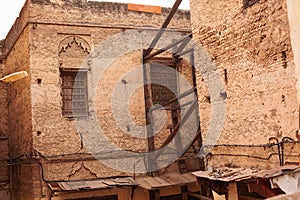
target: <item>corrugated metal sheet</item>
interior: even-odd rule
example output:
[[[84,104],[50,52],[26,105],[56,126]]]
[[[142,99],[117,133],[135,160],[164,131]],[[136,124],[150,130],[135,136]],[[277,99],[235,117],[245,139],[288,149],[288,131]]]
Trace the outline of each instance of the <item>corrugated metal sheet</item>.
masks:
[[[170,173],[155,177],[148,177],[138,178],[136,181],[131,178],[126,178],[108,179],[104,179],[89,181],[83,181],[61,182],[53,183],[49,184],[50,189],[55,192],[70,191],[88,190],[101,189],[105,189],[114,187],[135,186],[139,185],[139,186],[148,190],[153,190],[165,187],[174,186],[178,186],[185,185],[191,183],[196,183],[196,177],[190,173],[185,174],[175,173]]]
[[[227,168],[227,167],[215,169],[214,171],[202,171],[194,172],[193,174],[198,177],[201,178],[205,178],[211,180],[216,180],[220,181],[229,182],[235,181],[238,182],[244,180],[255,178],[263,178],[267,179],[277,177],[275,176],[280,176],[289,173],[294,173],[300,171],[300,167],[299,166],[291,165],[287,165],[285,166],[279,167],[267,170],[252,169],[242,168]]]
[[[60,182],[49,184],[49,187],[54,191],[70,191],[87,190],[100,189],[104,189],[113,187],[130,186],[137,185],[137,184],[133,179],[129,178],[118,178],[116,179],[104,179],[89,181],[80,181],[64,182]]]

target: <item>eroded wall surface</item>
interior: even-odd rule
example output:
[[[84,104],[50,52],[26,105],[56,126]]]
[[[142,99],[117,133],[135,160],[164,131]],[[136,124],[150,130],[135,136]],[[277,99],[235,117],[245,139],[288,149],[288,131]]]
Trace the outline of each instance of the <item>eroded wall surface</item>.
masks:
[[[290,38],[286,1],[280,0],[275,3],[265,0],[255,1],[230,0],[226,1],[191,0],[191,9],[192,29],[194,33],[194,40],[209,54],[226,91],[225,101],[226,105],[226,117],[220,137],[217,143],[222,146],[215,148],[211,159],[214,166],[223,165],[247,165],[256,166],[263,165],[267,166],[278,165],[278,158],[274,156],[269,157],[276,148],[270,148],[262,146],[254,147],[254,145],[268,144],[271,137],[276,137],[280,142],[283,137],[288,136],[295,140],[295,132],[299,127],[298,105],[296,95],[296,87],[295,68]],[[211,95],[207,88],[206,81],[215,81],[202,79],[202,74],[198,74],[199,97],[201,121],[201,129],[205,139],[211,119],[211,105],[219,102],[211,102]]]
[[[0,158],[1,162],[0,169],[0,197],[5,200],[10,198],[9,197],[9,186],[8,165],[7,159],[8,155],[8,117],[7,96],[7,85],[1,81],[0,86],[0,108],[1,112],[0,123]],[[5,64],[4,66],[5,60],[3,54],[3,40],[1,40],[0,43],[0,77],[2,77],[6,75]]]
[[[111,118],[113,114],[111,110],[112,94],[115,84],[122,84],[126,87],[131,84],[137,84],[141,82],[142,76],[129,83],[123,80],[126,73],[141,65],[142,48],[148,46],[156,32],[150,30],[157,30],[165,19],[170,9],[162,8],[162,15],[128,11],[126,4],[77,1],[30,0],[26,2],[20,15],[7,37],[5,41],[7,73],[23,70],[29,72],[29,77],[8,86],[8,119],[10,138],[10,157],[13,163],[10,174],[12,178],[11,186],[13,199],[42,199],[48,195],[48,187],[45,183],[51,181],[80,180],[131,175],[103,164],[90,155],[93,149],[86,147],[85,140],[99,137],[90,133],[97,133],[98,127],[90,123],[90,117],[95,117],[106,133],[106,137],[123,150],[136,152],[145,151],[147,144],[146,139],[131,138],[131,127],[124,126],[121,130]],[[81,118],[63,117],[62,112],[62,96],[60,68],[81,68],[87,69],[88,85],[88,93],[97,95],[88,97],[88,116]],[[117,59],[98,64],[97,55],[94,51],[102,44],[110,40],[113,35],[125,33],[131,29],[141,29],[134,33],[140,36],[131,38],[132,40],[115,40],[110,44],[113,48],[102,49],[103,55],[110,56],[118,53],[120,45],[126,53]],[[144,95],[142,86],[131,95],[129,110],[131,117],[136,124],[145,125]],[[171,36],[159,43],[158,48],[166,46],[173,39],[182,37],[182,33],[190,32],[190,22],[189,11],[179,11],[170,25],[172,30],[181,32],[175,37]],[[87,120],[85,125],[89,129],[80,132],[77,122]],[[135,51],[126,52],[133,40],[136,45]],[[110,157],[109,153],[97,152],[101,157]],[[100,80],[95,74],[105,68]],[[124,167],[133,168],[134,164],[130,162]],[[163,142],[158,140],[157,147]],[[146,31],[153,32],[149,36]],[[104,64],[111,67],[104,68]],[[173,168],[178,170],[178,166]],[[175,34],[171,32],[167,34]]]

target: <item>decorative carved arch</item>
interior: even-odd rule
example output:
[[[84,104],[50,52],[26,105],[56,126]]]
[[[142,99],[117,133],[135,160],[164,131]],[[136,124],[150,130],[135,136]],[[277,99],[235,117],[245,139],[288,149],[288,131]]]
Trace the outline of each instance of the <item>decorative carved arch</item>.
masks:
[[[59,66],[64,68],[75,67],[75,68],[80,67],[79,65],[81,64],[90,53],[91,52],[91,48],[87,41],[84,39],[80,37],[76,36],[70,36],[66,38],[59,44],[58,57],[59,55]]]
[[[84,39],[80,37],[76,36],[69,36],[62,41],[59,46],[59,54],[66,51],[67,49],[72,47],[72,45],[76,45],[81,48],[82,48],[83,51],[88,53],[88,55],[91,51],[91,48],[87,41]]]

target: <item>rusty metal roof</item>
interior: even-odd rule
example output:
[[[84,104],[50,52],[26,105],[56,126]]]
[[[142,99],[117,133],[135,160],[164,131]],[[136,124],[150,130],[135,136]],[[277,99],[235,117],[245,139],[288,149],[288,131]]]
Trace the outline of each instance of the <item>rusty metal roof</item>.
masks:
[[[55,192],[64,191],[73,191],[86,190],[101,189],[105,189],[114,187],[129,186],[137,185],[135,181],[133,179],[129,178],[116,178],[114,179],[103,179],[88,181],[80,181],[60,182],[48,184],[48,185],[52,191],[57,191]]]
[[[196,177],[190,173],[183,174],[177,173],[168,173],[163,175],[155,177],[146,177],[138,178],[136,181],[131,178],[126,178],[106,179],[102,179],[90,181],[80,181],[60,182],[48,184],[49,188],[54,192],[73,191],[91,190],[100,189],[106,189],[114,187],[135,186],[139,186],[148,190],[154,190],[165,187],[186,185],[190,183],[196,183]]]
[[[215,180],[227,182],[231,182],[233,181],[237,182],[245,180],[253,179],[258,178],[263,178],[267,179],[272,178],[283,175],[289,173],[293,173],[298,172],[300,171],[300,167],[295,165],[285,165],[287,166],[283,166],[271,169],[266,170],[262,170],[250,168],[232,168],[224,167],[216,169],[212,171],[200,171],[192,173],[196,176],[196,177],[209,179],[210,180]]]
[[[258,170],[256,169],[237,168],[232,168],[222,167],[224,168],[219,168],[212,171],[202,171],[194,172],[193,174],[198,177],[205,178],[212,180],[215,180],[227,182],[235,181],[246,178],[251,177],[251,175],[258,172]]]
[[[144,188],[148,190],[153,190],[165,187],[173,186],[177,186],[186,185],[190,183],[196,183],[196,177],[190,173],[183,174],[177,173],[170,173],[155,177],[149,177],[139,178],[135,181],[139,184],[139,186]]]

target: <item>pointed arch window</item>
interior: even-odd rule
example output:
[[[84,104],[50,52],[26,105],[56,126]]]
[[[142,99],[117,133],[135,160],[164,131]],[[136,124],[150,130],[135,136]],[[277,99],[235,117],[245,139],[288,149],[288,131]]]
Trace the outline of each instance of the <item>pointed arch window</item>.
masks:
[[[88,66],[85,62],[90,50],[89,46],[86,41],[79,37],[69,37],[62,42],[59,53],[60,65],[61,90],[62,100],[62,115],[65,117],[75,117],[88,116],[88,70]]]

